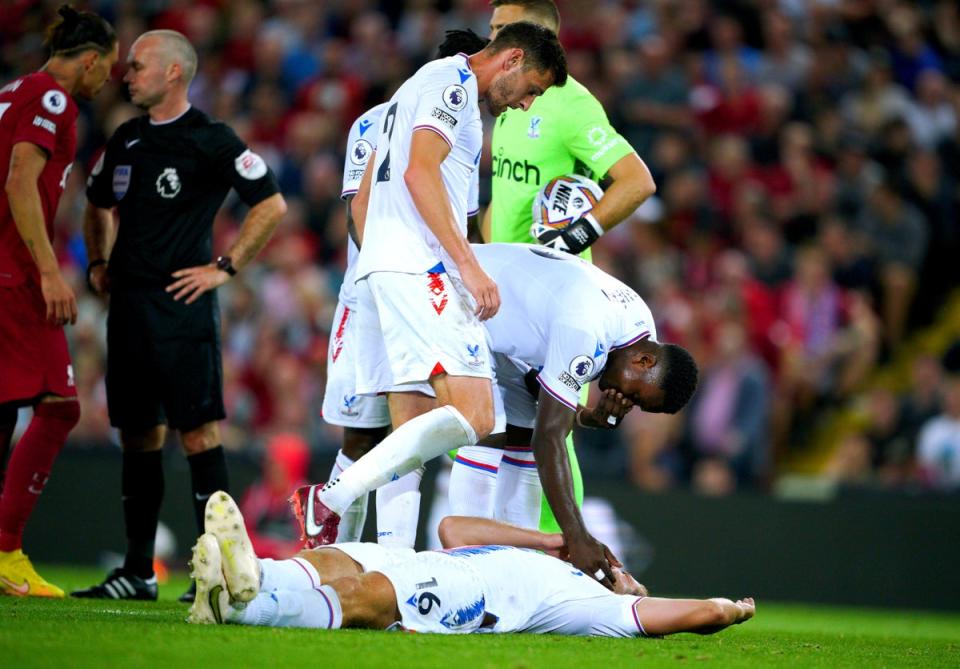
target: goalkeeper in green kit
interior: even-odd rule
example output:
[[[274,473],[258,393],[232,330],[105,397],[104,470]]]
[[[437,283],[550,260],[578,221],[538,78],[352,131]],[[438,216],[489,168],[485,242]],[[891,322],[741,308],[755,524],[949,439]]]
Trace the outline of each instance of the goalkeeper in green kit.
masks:
[[[483,219],[483,236],[486,242],[538,243],[591,259],[589,247],[605,232],[625,219],[656,191],[650,172],[626,140],[613,129],[601,104],[583,85],[570,77],[564,87],[553,87],[536,99],[528,111],[508,109],[496,119],[492,139],[492,200]],[[524,526],[538,526],[543,532],[583,531],[579,510],[568,508],[563,515],[580,519],[581,528],[561,528],[541,491],[531,446],[533,431],[508,426],[502,457],[500,450],[478,447],[458,451],[450,485],[452,512],[468,515],[487,515],[472,507],[485,497],[484,486],[495,486],[494,516]],[[552,178],[577,173],[597,181],[610,179],[605,194],[590,213],[562,228],[545,230],[537,240],[531,236],[532,206],[535,196]],[[522,21],[537,23],[557,33],[560,19],[554,0],[492,0],[491,39],[506,24]],[[557,458],[568,459],[574,491],[562,494],[566,504],[581,506],[584,490],[571,434],[567,438],[566,454],[558,453]],[[531,393],[539,393],[534,370],[528,377]],[[581,400],[586,405],[586,385]]]

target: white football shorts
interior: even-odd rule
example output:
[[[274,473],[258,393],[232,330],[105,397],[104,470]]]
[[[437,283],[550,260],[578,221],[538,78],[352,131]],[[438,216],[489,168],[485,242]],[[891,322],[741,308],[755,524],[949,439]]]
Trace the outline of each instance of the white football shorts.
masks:
[[[538,404],[538,400],[528,390],[524,379],[525,375],[531,368],[528,364],[499,353],[493,353],[495,371],[496,387],[499,392],[506,424],[532,429],[535,427]]]
[[[358,309],[357,340],[362,354],[355,357],[358,393],[370,395],[381,392],[402,390],[408,384],[423,384],[439,373],[445,372],[449,375],[492,379],[492,371],[485,331],[474,312],[473,300],[459,278],[442,271],[417,274],[390,272],[376,272],[357,282]]]
[[[357,327],[357,307],[339,302],[336,309],[329,343],[327,361],[327,377],[321,415],[327,423],[344,427],[359,428],[379,428],[391,425],[386,396],[380,395],[366,396],[357,393],[357,370],[355,358],[358,354]]]
[[[317,550],[335,549],[339,550],[361,565],[364,572],[377,571],[381,572],[388,567],[399,565],[412,560],[416,555],[415,551],[411,548],[385,546],[376,543],[362,542],[345,542],[323,547]]]

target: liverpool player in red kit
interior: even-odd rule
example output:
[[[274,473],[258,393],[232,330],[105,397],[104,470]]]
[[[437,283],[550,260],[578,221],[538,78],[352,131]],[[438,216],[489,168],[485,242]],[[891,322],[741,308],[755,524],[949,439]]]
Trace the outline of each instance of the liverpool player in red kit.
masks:
[[[77,320],[76,298],[60,271],[52,245],[54,215],[75,157],[77,107],[72,97],[92,99],[104,85],[118,57],[117,37],[110,24],[94,13],[76,11],[65,5],[46,33],[50,57],[42,69],[0,87],[0,175],[5,175],[5,186],[0,195],[0,464],[5,460],[20,407],[33,406],[33,419],[11,454],[0,494],[0,594],[62,597],[64,591],[40,578],[21,549],[23,530],[50,473],[54,461],[80,414],[72,368],[63,327]]]

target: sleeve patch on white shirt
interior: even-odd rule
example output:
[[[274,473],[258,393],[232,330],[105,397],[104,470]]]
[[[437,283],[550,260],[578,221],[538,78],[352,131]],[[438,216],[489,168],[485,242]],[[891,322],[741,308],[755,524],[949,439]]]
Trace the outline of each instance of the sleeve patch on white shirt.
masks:
[[[435,107],[432,110],[431,115],[445,124],[452,129],[456,126],[458,122],[456,118],[439,108]]]
[[[366,165],[370,157],[374,150],[372,144],[368,141],[364,139],[359,139],[355,141],[350,154],[350,159],[353,164],[362,166]]]
[[[442,97],[445,105],[453,111],[457,112],[463,109],[467,105],[468,99],[468,95],[466,90],[462,85],[455,84],[446,87],[443,92]]]

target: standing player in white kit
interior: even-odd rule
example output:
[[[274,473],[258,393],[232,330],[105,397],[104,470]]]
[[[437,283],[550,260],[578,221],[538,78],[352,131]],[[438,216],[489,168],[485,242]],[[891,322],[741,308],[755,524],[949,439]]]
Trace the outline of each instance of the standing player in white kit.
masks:
[[[388,104],[383,103],[373,107],[355,120],[348,133],[341,196],[346,205],[349,234],[347,245],[347,263],[332,327],[327,360],[327,378],[322,410],[324,421],[344,428],[342,447],[338,453],[329,480],[334,479],[387,436],[391,423],[385,395],[366,396],[358,394],[355,358],[360,353],[356,336],[358,305],[355,285],[357,258],[359,251],[350,203],[358,192],[365,168],[376,151],[381,117]],[[415,536],[419,506],[419,482],[423,470],[416,470],[380,488],[377,494],[378,539],[383,543],[412,546]],[[448,31],[445,41],[438,47],[438,58],[447,58],[462,52],[473,53],[483,49],[488,41],[470,31]],[[342,515],[338,541],[359,541],[367,514],[367,494],[357,498]],[[468,219],[474,227],[478,210],[478,179],[475,172],[468,200]]]
[[[467,197],[482,150],[482,128],[477,100],[483,97],[494,116],[508,107],[525,108],[548,87],[566,82],[566,62],[556,36],[538,25],[519,23],[506,27],[489,46],[472,56],[460,55],[428,63],[398,89],[382,116],[363,245],[357,263],[359,367],[359,395],[389,391],[390,414],[398,428],[383,442],[323,488],[308,488],[303,493],[313,498],[304,521],[309,534],[320,536],[321,544],[336,541],[340,517],[356,498],[422,465],[426,461],[450,449],[475,443],[491,431],[494,421],[490,362],[481,321],[494,315],[500,306],[496,285],[480,267],[466,239]],[[429,381],[437,400],[417,392],[395,392],[399,386],[415,387]]]

